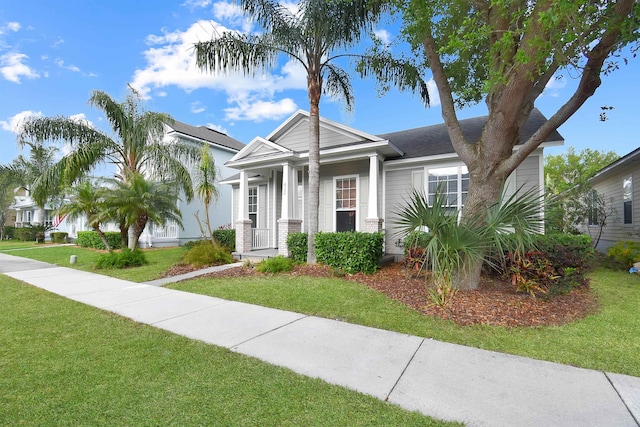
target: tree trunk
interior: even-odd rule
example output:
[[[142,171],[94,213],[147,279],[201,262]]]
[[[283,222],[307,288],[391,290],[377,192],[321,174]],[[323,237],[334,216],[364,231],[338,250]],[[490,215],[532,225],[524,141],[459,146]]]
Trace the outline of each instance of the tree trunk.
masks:
[[[125,248],[128,247],[128,242],[129,226],[126,225],[126,220],[123,216],[123,218],[120,218],[119,225],[121,240],[121,248]]]
[[[321,84],[319,76],[311,75],[308,78],[308,92],[310,104],[309,139],[309,194],[308,213],[309,223],[307,224],[308,236],[308,242],[307,263],[312,264],[316,263],[315,245],[314,240],[319,227],[319,167],[320,169],[319,154],[320,128],[319,123],[319,105],[321,93]]]
[[[106,249],[110,252],[111,252],[112,248],[111,248],[109,243],[104,232],[98,227],[100,226],[93,226],[93,230],[98,234]]]
[[[148,215],[140,215],[136,221],[134,225],[133,233],[133,237],[129,243],[129,249],[132,251],[136,249],[141,235],[144,231],[145,228],[148,221]]]

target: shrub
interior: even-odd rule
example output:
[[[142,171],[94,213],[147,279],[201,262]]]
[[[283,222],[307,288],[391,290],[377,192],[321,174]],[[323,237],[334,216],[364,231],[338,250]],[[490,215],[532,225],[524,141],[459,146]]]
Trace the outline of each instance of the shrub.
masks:
[[[12,226],[5,226],[4,229],[4,238],[7,239],[11,239],[15,238],[15,234],[16,228]]]
[[[213,238],[221,245],[227,247],[231,251],[235,251],[235,246],[236,234],[235,229],[229,229],[226,228],[222,229],[218,229],[213,231]]]
[[[137,249],[133,251],[125,247],[121,252],[110,252],[99,256],[96,261],[95,268],[98,269],[119,269],[139,266],[146,265],[148,262],[143,252]]]
[[[77,245],[84,247],[92,248],[97,249],[106,249],[101,239],[97,232],[93,231],[82,231],[78,232],[77,241]],[[104,232],[105,235],[108,242],[112,249],[121,249],[121,237],[119,232]]]
[[[36,238],[36,231],[30,227],[22,227],[20,228],[16,228],[15,233],[16,238],[22,241],[34,241]]]
[[[296,262],[302,263],[306,263],[307,259],[308,241],[308,237],[307,233],[299,232],[288,234],[287,241],[287,246],[290,253],[290,257]]]
[[[273,258],[266,259],[257,264],[256,267],[257,270],[262,273],[272,273],[274,274],[282,272],[286,272],[290,271],[293,267],[294,263],[293,259],[284,257],[280,255]]]
[[[640,261],[640,243],[629,241],[618,241],[615,245],[608,247],[606,256],[627,268],[631,267],[634,263]]]
[[[545,294],[549,296],[568,293],[574,288],[588,283],[586,275],[592,268],[594,257],[594,252],[590,237],[585,235],[550,234],[537,236],[534,243],[535,248],[520,256],[513,254],[506,254],[506,271],[511,277],[512,282],[520,291],[535,295]]]
[[[53,232],[49,235],[51,235],[51,239],[53,243],[67,243],[68,232]]]
[[[318,262],[323,263],[335,268],[339,268],[351,274],[359,272],[370,274],[376,271],[383,252],[383,233],[342,232],[334,233],[328,233],[318,232],[315,237],[315,249]]]
[[[183,262],[197,267],[209,266],[233,263],[233,259],[228,248],[227,247],[212,244],[209,240],[204,240],[200,243],[195,245],[186,252],[183,258]]]

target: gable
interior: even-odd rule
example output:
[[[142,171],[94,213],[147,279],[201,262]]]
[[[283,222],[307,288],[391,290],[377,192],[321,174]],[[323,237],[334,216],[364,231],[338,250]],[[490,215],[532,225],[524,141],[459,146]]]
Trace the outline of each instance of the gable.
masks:
[[[253,140],[231,159],[231,161],[237,161],[243,159],[251,159],[291,153],[292,151],[271,141],[258,137]]]
[[[309,119],[305,118],[298,121],[281,136],[275,141],[280,145],[296,152],[307,152],[309,149]],[[362,137],[348,132],[341,132],[320,122],[320,149],[324,149],[339,146],[353,144],[364,141]]]

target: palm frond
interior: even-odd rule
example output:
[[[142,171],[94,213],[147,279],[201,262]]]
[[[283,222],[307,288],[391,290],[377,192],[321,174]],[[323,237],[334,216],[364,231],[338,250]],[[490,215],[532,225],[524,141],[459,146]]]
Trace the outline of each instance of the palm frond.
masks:
[[[341,99],[345,102],[347,111],[351,111],[355,102],[355,98],[353,94],[353,88],[350,82],[349,75],[342,68],[330,63],[325,63],[324,65],[327,71],[325,82],[323,86],[323,92],[335,99]]]

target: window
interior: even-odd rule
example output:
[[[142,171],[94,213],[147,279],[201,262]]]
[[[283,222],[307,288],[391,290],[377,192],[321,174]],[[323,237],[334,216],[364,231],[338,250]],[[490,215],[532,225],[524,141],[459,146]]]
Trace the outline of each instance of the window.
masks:
[[[356,225],[357,193],[357,177],[347,177],[345,178],[336,178],[335,183],[336,215],[336,231],[356,231]]]
[[[24,218],[25,222],[30,223],[31,223],[32,219],[32,211],[25,211],[26,215],[26,218]]]
[[[623,220],[624,224],[632,224],[633,199],[632,177],[630,176],[623,180]]]
[[[257,228],[258,199],[258,191],[257,187],[249,187],[248,192],[248,210],[249,218],[252,223],[251,228]]]
[[[444,192],[448,207],[450,207],[452,212],[461,209],[465,203],[469,187],[469,174],[466,166],[455,166],[451,167],[428,169],[428,201],[431,206],[434,196],[438,188]]]

